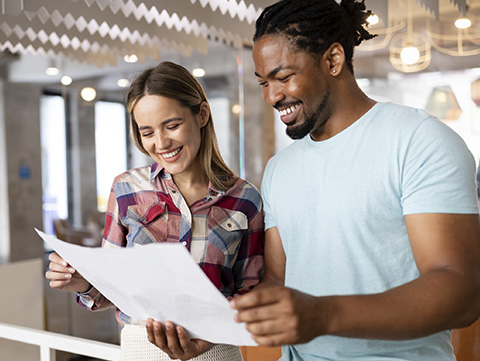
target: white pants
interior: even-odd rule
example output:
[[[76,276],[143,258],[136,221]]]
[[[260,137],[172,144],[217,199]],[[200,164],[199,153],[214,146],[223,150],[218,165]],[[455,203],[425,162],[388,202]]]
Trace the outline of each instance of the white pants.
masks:
[[[168,355],[161,350],[161,349],[150,343],[147,337],[146,327],[142,325],[134,325],[126,324],[123,328],[121,334],[121,361],[171,361]],[[219,344],[203,354],[190,360],[194,361],[243,361],[243,360],[239,347],[230,345]]]

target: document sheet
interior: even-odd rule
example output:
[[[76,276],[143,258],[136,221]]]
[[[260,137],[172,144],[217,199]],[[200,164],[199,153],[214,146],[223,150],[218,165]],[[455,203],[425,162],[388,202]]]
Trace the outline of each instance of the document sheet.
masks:
[[[243,323],[234,322],[235,310],[231,309],[227,300],[211,282],[201,269],[194,261],[188,251],[181,244],[161,243],[130,248],[113,249],[105,248],[92,248],[73,245],[37,230],[42,239],[120,310],[134,319],[145,320],[150,317],[161,322],[170,321],[185,328],[192,338],[197,338],[216,343],[250,346],[257,345]]]

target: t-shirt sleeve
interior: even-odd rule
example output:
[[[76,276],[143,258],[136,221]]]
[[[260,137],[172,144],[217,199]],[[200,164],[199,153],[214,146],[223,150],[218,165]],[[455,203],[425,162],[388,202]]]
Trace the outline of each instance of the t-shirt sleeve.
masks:
[[[437,119],[431,117],[424,120],[415,131],[411,139],[405,154],[402,176],[402,195],[401,199],[404,215],[419,213],[450,213],[473,214],[478,213],[478,207],[475,188],[475,162],[471,153],[464,142],[454,131]]]

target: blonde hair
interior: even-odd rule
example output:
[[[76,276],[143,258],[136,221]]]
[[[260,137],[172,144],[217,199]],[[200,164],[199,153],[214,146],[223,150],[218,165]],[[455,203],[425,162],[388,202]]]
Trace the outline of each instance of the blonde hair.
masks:
[[[140,132],[134,117],[133,110],[137,102],[145,95],[157,95],[167,97],[176,100],[183,106],[190,109],[193,115],[199,114],[202,103],[205,102],[209,106],[204,90],[198,82],[186,68],[171,62],[163,62],[156,66],[145,70],[135,79],[130,87],[127,97],[127,108],[130,115],[130,130],[132,139],[135,145],[142,153],[149,155],[143,145]],[[211,111],[206,125],[201,128],[201,143],[199,151],[200,162],[207,177],[215,189],[224,190],[231,188],[237,179],[234,173],[226,164],[221,156],[213,124]]]

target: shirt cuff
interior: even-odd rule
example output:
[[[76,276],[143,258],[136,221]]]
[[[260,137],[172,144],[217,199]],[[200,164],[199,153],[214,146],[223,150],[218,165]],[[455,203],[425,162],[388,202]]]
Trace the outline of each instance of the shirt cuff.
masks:
[[[77,292],[75,293],[79,296],[88,296],[89,294],[93,289],[93,285],[90,285],[90,287],[87,291],[83,292]]]

